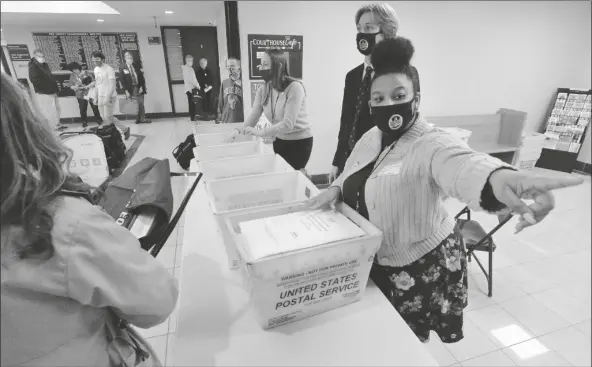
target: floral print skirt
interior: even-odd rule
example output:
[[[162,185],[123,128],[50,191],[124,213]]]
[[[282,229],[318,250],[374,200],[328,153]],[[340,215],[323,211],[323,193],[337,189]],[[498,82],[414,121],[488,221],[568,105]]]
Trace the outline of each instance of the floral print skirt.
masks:
[[[411,264],[401,267],[382,266],[376,263],[372,267],[371,275],[372,279],[385,295],[416,335],[423,342],[428,342],[431,329],[435,331],[444,343],[454,343],[463,339],[463,310],[467,305],[467,269],[466,256],[459,233],[455,231],[430,252]]]

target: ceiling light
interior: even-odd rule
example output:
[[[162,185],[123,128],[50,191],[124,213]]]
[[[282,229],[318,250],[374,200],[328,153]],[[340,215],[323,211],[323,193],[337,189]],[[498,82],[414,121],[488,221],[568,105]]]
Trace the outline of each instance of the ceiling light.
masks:
[[[103,2],[104,1],[2,1],[2,13],[46,13],[69,14],[120,14],[119,12]]]
[[[165,10],[165,14],[173,14],[173,11],[167,10]]]
[[[104,20],[102,19],[97,19],[97,22],[104,22]]]

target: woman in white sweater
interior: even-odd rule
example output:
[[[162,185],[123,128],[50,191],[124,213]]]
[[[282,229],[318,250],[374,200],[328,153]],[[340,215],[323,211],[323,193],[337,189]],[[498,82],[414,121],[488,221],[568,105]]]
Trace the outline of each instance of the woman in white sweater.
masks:
[[[192,55],[185,55],[185,64],[181,66],[183,74],[184,84],[184,88],[187,97],[189,110],[190,120],[192,121],[196,121],[196,111],[194,99],[194,96],[200,88],[200,86],[196,77],[195,70],[193,66],[194,59]]]
[[[373,50],[372,58],[375,74],[371,88],[370,109],[376,126],[366,133],[355,146],[342,174],[329,189],[309,202],[310,207],[322,207],[341,200],[355,209],[383,231],[383,243],[377,254],[371,274],[372,278],[421,341],[426,342],[432,329],[447,344],[463,339],[463,310],[467,303],[466,259],[454,218],[445,211],[443,203],[446,197],[458,198],[472,209],[502,214],[512,212],[520,215],[517,231],[539,222],[553,209],[553,197],[550,190],[582,183],[582,179],[574,178],[561,179],[535,177],[529,173],[517,171],[512,167],[486,154],[474,152],[463,142],[436,128],[431,128],[419,115],[420,99],[418,81],[409,63],[415,50],[410,41],[402,38],[381,41]],[[527,206],[520,198],[534,198],[534,204]]]

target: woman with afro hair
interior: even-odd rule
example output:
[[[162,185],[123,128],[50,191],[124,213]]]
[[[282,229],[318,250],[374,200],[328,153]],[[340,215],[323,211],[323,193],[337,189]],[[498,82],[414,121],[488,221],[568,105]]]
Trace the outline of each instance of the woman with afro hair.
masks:
[[[345,165],[344,172],[329,189],[307,202],[310,208],[324,207],[341,200],[355,209],[383,232],[383,242],[375,258],[370,276],[421,341],[427,343],[431,330],[435,331],[444,343],[455,343],[463,338],[463,310],[467,304],[467,265],[459,231],[452,216],[447,213],[443,205],[446,197],[453,197],[465,203],[473,210],[482,210],[498,215],[513,213],[519,215],[516,231],[541,222],[554,207],[554,198],[551,190],[579,184],[583,181],[576,177],[560,178],[536,177],[531,173],[519,171],[501,161],[486,154],[473,151],[462,141],[427,123],[420,114],[419,81],[410,63],[415,48],[408,39],[400,37],[381,41],[375,47],[370,60],[376,71],[372,81],[369,105],[375,125],[356,144]],[[535,202],[528,206],[522,199],[531,199]]]

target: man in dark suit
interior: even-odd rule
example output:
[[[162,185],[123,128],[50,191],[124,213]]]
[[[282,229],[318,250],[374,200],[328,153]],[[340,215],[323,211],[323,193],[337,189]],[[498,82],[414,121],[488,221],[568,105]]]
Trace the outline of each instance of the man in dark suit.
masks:
[[[146,119],[145,114],[144,95],[147,93],[145,80],[143,70],[139,62],[134,62],[133,55],[129,52],[125,52],[125,63],[120,70],[120,83],[125,92],[127,98],[134,98],[138,104],[138,112],[136,120],[136,124],[145,123],[151,123],[151,121]]]
[[[370,56],[374,45],[384,39],[396,37],[399,22],[397,14],[391,6],[385,3],[365,5],[358,10],[355,17],[358,32],[356,40],[359,53],[364,55],[364,63],[351,70],[346,75],[340,127],[336,152],[333,161],[333,166],[329,176],[330,183],[342,172],[346,162],[356,142],[369,130],[374,126],[370,113],[369,105],[371,80],[374,74],[370,61]]]
[[[205,58],[201,58],[199,62],[199,66],[200,66],[196,72],[196,76],[199,84],[202,88],[200,90],[202,97],[202,104],[203,112],[208,116],[213,116],[213,78],[211,73],[208,67],[207,68],[208,60]]]

